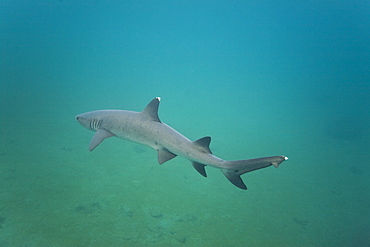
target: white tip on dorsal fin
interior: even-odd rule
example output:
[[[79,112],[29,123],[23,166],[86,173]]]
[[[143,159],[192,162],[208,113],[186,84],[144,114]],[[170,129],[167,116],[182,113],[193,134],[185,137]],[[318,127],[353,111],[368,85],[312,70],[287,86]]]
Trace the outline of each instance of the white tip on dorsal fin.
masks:
[[[212,154],[212,153],[209,147],[211,139],[211,137],[207,136],[208,137],[204,137],[193,142],[193,143],[197,145],[198,147],[202,152]]]
[[[158,116],[158,109],[160,101],[160,97],[156,97],[150,102],[142,112],[144,114],[150,118],[154,121],[159,122],[161,122]]]

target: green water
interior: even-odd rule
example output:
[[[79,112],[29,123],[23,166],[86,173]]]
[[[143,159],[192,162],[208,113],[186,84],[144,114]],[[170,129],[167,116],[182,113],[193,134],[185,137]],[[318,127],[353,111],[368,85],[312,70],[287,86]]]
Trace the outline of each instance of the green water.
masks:
[[[290,3],[228,1],[196,2],[122,2],[77,2],[65,1],[5,1],[0,7],[0,246],[280,246],[370,246],[369,148],[370,144],[370,62],[369,4],[312,1],[300,4]],[[208,178],[201,177],[186,159],[179,157],[158,166],[155,150],[117,138],[107,139],[92,152],[88,151],[89,142],[94,133],[80,126],[74,118],[77,114],[98,109],[122,109],[140,111],[156,96],[162,97],[159,113],[160,119],[192,140],[212,136],[211,149],[215,155],[225,159],[245,159],[286,154],[290,158],[277,169],[270,167],[243,175],[248,191],[235,188],[218,169],[207,167]]]

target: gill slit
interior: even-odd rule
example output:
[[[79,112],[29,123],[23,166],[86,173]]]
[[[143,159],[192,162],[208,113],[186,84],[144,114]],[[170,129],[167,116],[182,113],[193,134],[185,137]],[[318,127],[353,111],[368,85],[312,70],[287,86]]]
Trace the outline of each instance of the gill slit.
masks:
[[[90,122],[90,129],[94,130],[98,130],[101,125],[101,120],[96,120],[96,119]]]

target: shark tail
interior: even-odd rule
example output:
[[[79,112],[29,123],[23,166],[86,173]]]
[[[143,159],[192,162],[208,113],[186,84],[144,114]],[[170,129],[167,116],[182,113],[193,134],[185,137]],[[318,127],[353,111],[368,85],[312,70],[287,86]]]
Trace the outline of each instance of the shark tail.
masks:
[[[247,188],[240,176],[245,173],[249,172],[263,168],[273,165],[277,168],[283,162],[289,158],[285,156],[271,156],[273,157],[268,157],[252,159],[243,160],[229,161],[225,161],[225,165],[221,170],[228,180],[233,184],[241,189],[246,190]]]

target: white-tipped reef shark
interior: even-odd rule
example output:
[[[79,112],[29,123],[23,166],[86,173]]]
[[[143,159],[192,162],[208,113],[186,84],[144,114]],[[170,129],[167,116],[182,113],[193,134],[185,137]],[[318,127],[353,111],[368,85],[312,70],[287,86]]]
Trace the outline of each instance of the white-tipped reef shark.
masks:
[[[211,166],[220,169],[230,182],[240,188],[246,190],[247,188],[240,176],[245,173],[273,165],[277,168],[282,162],[288,159],[286,156],[275,156],[251,159],[230,161],[224,160],[213,155],[209,147],[211,137],[204,137],[196,141],[192,141],[168,125],[160,121],[158,114],[158,109],[161,98],[155,97],[142,112],[138,112],[123,110],[100,110],[84,113],[76,116],[76,118],[83,127],[96,132],[90,142],[89,149],[91,151],[95,149],[104,139],[115,136],[151,147],[157,151],[159,165],[177,156],[180,156],[191,161],[193,166],[202,176],[207,177],[205,166]]]

